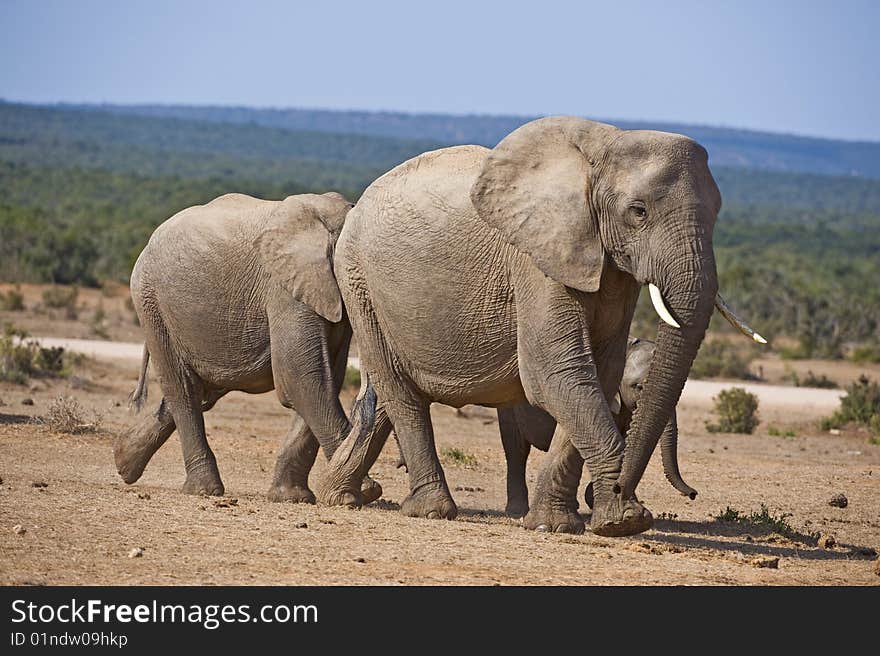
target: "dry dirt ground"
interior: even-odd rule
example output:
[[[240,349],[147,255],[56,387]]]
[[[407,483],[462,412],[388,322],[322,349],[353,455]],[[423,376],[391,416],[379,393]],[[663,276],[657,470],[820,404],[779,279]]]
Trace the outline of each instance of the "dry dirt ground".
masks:
[[[762,423],[754,435],[711,435],[703,428],[711,409],[703,399],[680,404],[682,469],[687,481],[701,492],[694,502],[680,496],[664,481],[658,461],[651,464],[638,492],[658,520],[651,531],[628,538],[536,534],[504,516],[504,462],[493,412],[468,406],[462,413],[437,405],[433,412],[439,448],[456,447],[477,460],[469,466],[448,462],[444,467],[461,515],[453,522],[407,519],[396,511],[406,492],[406,474],[394,467],[397,454],[391,442],[372,472],[385,488],[383,500],[361,510],[269,503],[265,498],[277,447],[288,425],[288,414],[271,395],[230,394],[205,418],[228,493],[224,499],[182,495],[183,467],[176,435],[157,454],[138,483],[128,487],[115,474],[111,439],[134,421],[123,405],[137,375],[137,361],[87,361],[67,380],[39,380],[28,386],[0,385],[0,584],[527,584],[569,584],[878,585],[876,549],[880,547],[880,446],[869,445],[865,433],[847,432],[835,437],[818,431],[816,408],[761,407]],[[58,395],[74,396],[88,409],[104,414],[100,432],[67,436],[30,420],[44,414]],[[762,505],[792,528],[780,534],[756,524],[721,522],[715,518],[728,507],[743,513],[760,512]],[[530,461],[529,478],[533,482],[544,455],[536,452]],[[850,502],[845,508],[831,507],[827,501],[839,492]],[[769,426],[796,433],[794,437],[769,437]],[[140,557],[128,557],[135,547],[144,550]],[[345,392],[346,408],[353,392]]]

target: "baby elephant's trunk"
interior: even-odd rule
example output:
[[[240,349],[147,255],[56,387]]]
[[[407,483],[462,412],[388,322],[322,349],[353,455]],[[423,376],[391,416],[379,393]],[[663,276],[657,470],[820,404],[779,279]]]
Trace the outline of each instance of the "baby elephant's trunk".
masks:
[[[674,410],[660,438],[660,442],[662,461],[665,476],[675,489],[692,500],[697,496],[697,491],[685,483],[681,475],[678,462],[678,433],[676,412]]]

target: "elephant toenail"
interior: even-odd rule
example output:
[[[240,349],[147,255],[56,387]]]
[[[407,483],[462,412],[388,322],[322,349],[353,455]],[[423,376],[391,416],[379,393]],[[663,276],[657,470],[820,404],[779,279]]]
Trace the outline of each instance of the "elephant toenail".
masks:
[[[550,532],[550,527],[546,524],[541,524],[537,526],[535,530],[538,532]]]
[[[432,510],[427,513],[426,518],[431,519],[439,519],[440,515],[437,511]]]

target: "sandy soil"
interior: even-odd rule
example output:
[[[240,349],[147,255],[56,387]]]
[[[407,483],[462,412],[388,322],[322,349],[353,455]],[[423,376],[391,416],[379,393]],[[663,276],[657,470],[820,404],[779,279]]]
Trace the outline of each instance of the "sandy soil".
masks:
[[[652,462],[638,492],[658,519],[654,529],[638,536],[617,539],[530,533],[504,515],[504,463],[493,412],[468,406],[462,413],[437,405],[433,412],[439,448],[455,446],[476,457],[475,467],[446,463],[447,476],[461,513],[453,522],[408,519],[397,513],[397,505],[406,495],[406,474],[394,468],[396,453],[392,444],[382,455],[372,473],[385,487],[383,500],[361,510],[269,503],[265,498],[277,447],[290,419],[273,395],[230,394],[205,418],[229,496],[222,499],[185,496],[179,490],[184,473],[176,436],[160,450],[139,483],[128,487],[116,476],[111,449],[112,437],[133,422],[123,404],[138,374],[133,360],[87,361],[70,380],[36,381],[30,386],[0,385],[0,584],[573,584],[878,585],[876,550],[880,548],[880,447],[868,444],[866,434],[845,431],[838,437],[819,432],[814,423],[826,411],[808,403],[800,405],[761,403],[762,423],[754,435],[711,435],[704,430],[711,403],[696,396],[680,404],[682,469],[687,481],[701,492],[694,502],[680,496],[664,481],[658,462]],[[62,393],[105,415],[100,433],[69,436],[32,422]],[[764,503],[772,516],[784,516],[792,531],[783,536],[753,524],[725,523],[714,519],[728,506],[743,513],[759,511]],[[847,495],[847,508],[832,507],[827,502],[836,492]],[[533,481],[544,454],[536,453],[530,461],[529,478]],[[789,438],[768,436],[770,425],[797,434]],[[127,557],[136,546],[143,549],[142,557]],[[834,546],[816,537],[834,537]]]

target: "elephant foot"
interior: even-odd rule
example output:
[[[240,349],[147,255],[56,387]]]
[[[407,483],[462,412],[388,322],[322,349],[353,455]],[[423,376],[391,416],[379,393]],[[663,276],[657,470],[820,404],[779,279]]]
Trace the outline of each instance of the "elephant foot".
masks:
[[[412,492],[401,504],[400,512],[405,516],[432,519],[454,519],[457,515],[458,510],[445,482],[441,481],[436,481],[421,486]]]
[[[594,500],[594,507],[590,527],[593,534],[606,537],[618,537],[632,535],[648,530],[653,526],[653,517],[650,511],[646,508],[635,498],[624,500],[617,494],[610,492],[602,494],[597,489]]]
[[[156,451],[153,440],[138,439],[134,434],[125,434],[116,438],[113,447],[115,464],[118,472],[126,484],[133,484],[140,478],[147,464]]]
[[[507,516],[517,519],[525,516],[529,510],[528,498],[516,497],[509,497],[506,505],[505,512]]]
[[[316,498],[314,494],[307,486],[295,485],[273,485],[269,490],[267,494],[268,500],[272,502],[283,502],[312,504],[316,504]]]
[[[528,511],[523,520],[523,525],[526,529],[541,532],[547,532],[581,534],[585,532],[585,522],[571,505],[562,500],[550,500],[549,502],[534,507]]]
[[[363,498],[363,504],[368,504],[382,497],[383,490],[382,486],[368,475],[363,478],[360,491]]]
[[[225,489],[215,466],[214,471],[206,470],[188,472],[187,477],[182,489],[184,493],[188,494],[204,496],[223,496]]]

